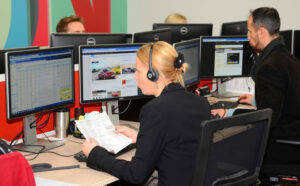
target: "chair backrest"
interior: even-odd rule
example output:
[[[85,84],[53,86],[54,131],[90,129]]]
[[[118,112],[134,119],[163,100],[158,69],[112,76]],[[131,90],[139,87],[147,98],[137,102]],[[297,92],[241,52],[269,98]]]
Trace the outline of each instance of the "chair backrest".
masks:
[[[195,169],[191,185],[193,186],[238,185],[249,185],[257,182],[258,177],[267,141],[271,118],[272,109],[264,109],[261,110],[233,116],[228,118],[209,120],[201,123],[201,133],[199,136],[199,142],[196,159]]]

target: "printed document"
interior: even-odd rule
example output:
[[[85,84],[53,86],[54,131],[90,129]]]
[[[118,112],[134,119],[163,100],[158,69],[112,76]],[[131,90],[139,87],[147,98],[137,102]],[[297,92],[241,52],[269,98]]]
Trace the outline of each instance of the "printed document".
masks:
[[[81,132],[84,136],[87,139],[91,137],[97,140],[100,146],[104,148],[108,151],[115,154],[127,146],[132,143],[132,139],[129,138],[121,134],[115,134],[114,131],[115,130],[114,126],[106,113],[107,112],[103,112],[95,115],[86,119],[80,120],[76,120],[76,125]]]

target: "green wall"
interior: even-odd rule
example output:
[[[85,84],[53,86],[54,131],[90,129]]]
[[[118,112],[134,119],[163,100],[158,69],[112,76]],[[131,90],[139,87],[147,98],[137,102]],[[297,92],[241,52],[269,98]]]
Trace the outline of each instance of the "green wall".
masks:
[[[50,33],[56,32],[56,25],[59,21],[62,18],[68,16],[74,15],[75,13],[72,5],[71,0],[51,0],[51,5],[49,2],[49,9],[50,7],[49,14],[50,12],[49,19]]]
[[[111,0],[111,32],[114,33],[127,33],[127,0]]]
[[[127,0],[111,0],[111,32],[114,33],[127,33]],[[49,4],[50,11],[50,17],[49,15],[50,23],[50,32],[56,32],[56,25],[61,18],[67,16],[74,15],[75,13],[72,5],[71,0],[51,0]]]

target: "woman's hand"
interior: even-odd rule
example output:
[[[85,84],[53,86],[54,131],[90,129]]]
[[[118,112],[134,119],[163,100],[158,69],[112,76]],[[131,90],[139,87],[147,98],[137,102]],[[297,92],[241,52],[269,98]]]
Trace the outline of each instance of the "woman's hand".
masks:
[[[131,139],[132,139],[132,143],[136,143],[138,132],[133,129],[130,128],[126,126],[115,126],[115,130],[114,132],[118,134],[119,133],[124,135]]]
[[[99,146],[99,143],[93,138],[89,138],[89,139],[84,141],[82,148],[83,153],[88,157],[90,153],[94,147]]]

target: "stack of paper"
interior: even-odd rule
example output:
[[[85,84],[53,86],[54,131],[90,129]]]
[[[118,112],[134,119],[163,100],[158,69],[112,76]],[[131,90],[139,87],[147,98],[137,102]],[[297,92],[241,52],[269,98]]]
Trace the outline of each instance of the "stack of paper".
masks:
[[[121,150],[127,146],[132,143],[132,139],[129,138],[121,134],[115,134],[114,131],[115,129],[106,112],[103,112],[83,120],[76,120],[76,125],[86,139],[93,138],[97,140],[100,146],[104,148],[108,151],[116,154],[117,153]]]

